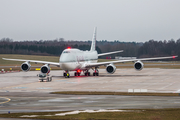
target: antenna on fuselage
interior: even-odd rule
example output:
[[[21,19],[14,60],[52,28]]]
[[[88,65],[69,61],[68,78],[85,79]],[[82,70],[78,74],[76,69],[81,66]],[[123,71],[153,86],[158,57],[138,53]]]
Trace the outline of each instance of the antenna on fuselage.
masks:
[[[93,36],[92,40],[91,47],[90,51],[95,51],[96,49],[96,35],[97,27],[95,27],[94,30]]]

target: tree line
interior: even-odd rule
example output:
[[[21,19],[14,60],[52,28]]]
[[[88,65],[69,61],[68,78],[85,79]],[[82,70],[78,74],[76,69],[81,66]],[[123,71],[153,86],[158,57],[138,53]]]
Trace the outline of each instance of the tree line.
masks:
[[[160,41],[150,40],[144,43],[140,42],[121,42],[117,40],[111,41],[104,40],[100,40],[96,42],[96,49],[98,53],[102,53],[114,51],[123,50],[125,52],[112,55],[110,55],[112,59],[116,56],[131,57],[139,57],[137,58],[146,57],[169,56],[170,55],[179,55],[180,57],[180,38],[176,41],[172,39],[167,41],[168,40]],[[68,47],[75,48],[82,50],[90,50],[91,42],[90,40],[86,41],[66,41],[62,38],[57,39],[53,40],[42,40],[36,41],[38,40],[30,41],[13,41],[12,39],[8,38],[3,38],[1,39],[0,40],[0,54],[15,54],[36,55],[50,55],[59,56],[62,52],[62,51]],[[180,60],[179,58],[176,60]],[[104,57],[101,58],[105,58],[105,55]]]
[[[161,56],[178,55],[179,57],[176,59],[180,60],[180,43],[180,39],[179,39],[176,41],[172,39],[170,40],[166,41],[168,40],[161,41],[149,40],[149,41],[144,43],[143,46],[141,46],[138,50],[138,56],[143,57],[150,57],[148,56],[152,57]]]

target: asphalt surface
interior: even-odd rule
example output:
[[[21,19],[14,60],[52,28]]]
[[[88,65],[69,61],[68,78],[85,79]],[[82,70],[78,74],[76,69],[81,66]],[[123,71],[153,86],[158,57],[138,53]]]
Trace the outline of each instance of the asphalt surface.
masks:
[[[8,102],[0,105],[0,113],[7,113],[10,111],[11,113],[18,112],[42,112],[59,111],[63,111],[82,110],[89,110],[110,109],[152,109],[173,108],[180,108],[180,97],[172,97],[152,96],[125,96],[105,95],[58,95],[46,93],[30,93],[28,92],[24,93],[20,93],[14,92],[16,93],[1,93],[2,98],[4,95],[7,99],[8,98],[12,100]]]
[[[43,92],[66,91],[111,91],[124,92],[128,92],[128,89],[147,89],[148,92],[180,92],[180,69],[166,69],[150,68],[146,68],[141,71],[137,71],[133,69],[117,69],[115,73],[113,74],[109,74],[103,69],[98,70],[100,71],[100,72],[99,76],[92,76],[92,72],[91,71],[91,76],[88,77],[83,75],[83,72],[80,77],[76,77],[74,76],[74,72],[70,72],[70,78],[65,78],[61,75],[63,75],[63,71],[51,71],[50,75],[54,76],[52,82],[38,82],[39,78],[38,79],[37,75],[40,71],[20,72],[0,74],[0,92]]]
[[[180,108],[180,97],[174,97],[152,96],[124,96],[102,95],[69,95],[49,94],[49,92],[62,91],[109,91],[126,92],[130,89],[147,89],[148,92],[155,92],[180,93],[180,80],[179,82],[180,74],[180,69],[156,69],[153,68],[149,69],[144,69],[141,71],[137,71],[133,69],[117,69],[115,74],[107,74],[105,70],[100,69],[100,76],[93,76],[87,77],[83,76],[79,77],[74,77],[72,71],[70,79],[62,77],[63,71],[50,71],[53,78],[52,82],[38,82],[38,78],[36,75],[40,72],[36,71],[11,73],[0,74],[0,113],[8,113],[9,110],[11,113],[18,112],[39,112],[60,111],[83,110],[116,109],[141,109],[152,108],[156,109],[163,108]]]

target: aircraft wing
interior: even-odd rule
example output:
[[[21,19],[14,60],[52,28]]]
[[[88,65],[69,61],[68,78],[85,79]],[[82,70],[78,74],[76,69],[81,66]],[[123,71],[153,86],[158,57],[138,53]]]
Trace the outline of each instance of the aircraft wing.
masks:
[[[97,67],[103,65],[105,65],[117,63],[131,62],[139,61],[152,60],[165,59],[175,58],[179,56],[170,56],[168,57],[163,57],[149,58],[133,59],[124,60],[112,61],[104,62],[92,63],[88,63],[84,66],[86,66],[86,68]]]
[[[39,63],[53,65],[59,67],[60,67],[60,64],[55,62],[42,61],[32,60],[18,59],[13,59],[5,58],[1,58],[5,60],[17,61],[21,61],[28,62]]]
[[[110,52],[106,53],[98,54],[98,56],[104,56],[105,55],[118,53],[123,52],[123,50],[118,51]]]

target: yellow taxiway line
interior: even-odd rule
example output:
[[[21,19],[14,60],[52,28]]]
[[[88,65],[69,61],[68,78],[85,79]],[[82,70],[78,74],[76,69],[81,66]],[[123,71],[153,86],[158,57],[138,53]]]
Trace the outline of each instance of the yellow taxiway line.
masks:
[[[7,101],[1,102],[0,103],[1,104],[3,104],[8,102],[12,99],[10,99],[6,97],[0,97],[0,98],[4,98],[8,100]]]

